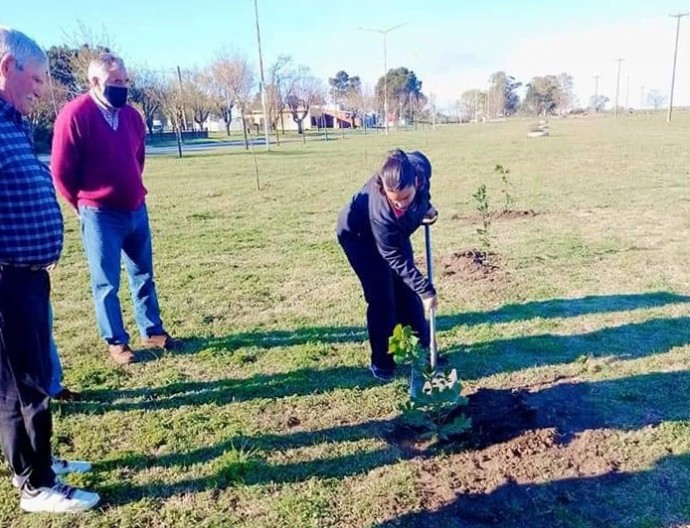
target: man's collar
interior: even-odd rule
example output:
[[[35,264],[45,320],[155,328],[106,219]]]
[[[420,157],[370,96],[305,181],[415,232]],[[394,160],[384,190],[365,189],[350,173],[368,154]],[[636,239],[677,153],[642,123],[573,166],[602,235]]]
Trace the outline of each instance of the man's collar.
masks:
[[[23,118],[22,114],[13,106],[1,97],[0,98],[0,113],[8,119],[20,123],[22,122]]]
[[[119,109],[114,108],[110,106],[105,102],[101,98],[97,92],[93,88],[88,91],[91,97],[99,108],[113,114],[117,113]]]

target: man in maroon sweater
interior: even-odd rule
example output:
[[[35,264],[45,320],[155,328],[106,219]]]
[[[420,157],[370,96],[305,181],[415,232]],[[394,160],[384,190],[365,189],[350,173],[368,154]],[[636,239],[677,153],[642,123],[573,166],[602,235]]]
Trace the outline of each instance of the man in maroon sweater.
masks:
[[[146,192],[142,178],[145,156],[145,128],[141,115],[132,107],[126,104],[129,79],[123,60],[109,53],[103,53],[91,62],[87,72],[92,90],[67,104],[58,115],[54,128],[51,167],[56,188],[69,204],[77,210],[80,219],[82,239],[89,266],[97,322],[100,335],[107,342],[110,357],[120,365],[134,362],[134,355],[129,345],[129,336],[124,327],[118,293],[120,282],[120,264],[123,257],[134,304],[134,313],[144,346],[173,350],[181,348],[182,342],[171,337],[163,328],[153,277],[152,245],[145,198]]]

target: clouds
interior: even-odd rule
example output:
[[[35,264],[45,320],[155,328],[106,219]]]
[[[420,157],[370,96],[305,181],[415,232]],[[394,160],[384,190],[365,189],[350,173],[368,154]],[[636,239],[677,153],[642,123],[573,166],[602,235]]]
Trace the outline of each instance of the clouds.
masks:
[[[534,76],[566,72],[574,77],[576,97],[585,105],[594,91],[594,76],[599,75],[599,93],[607,96],[613,101],[615,97],[617,70],[616,58],[624,58],[621,67],[619,104],[625,105],[627,92],[629,105],[639,107],[641,88],[646,92],[656,88],[666,95],[669,91],[675,33],[675,19],[665,16],[633,19],[611,24],[601,22],[570,29],[567,24],[561,24],[532,34],[514,35],[511,42],[505,42],[505,54],[496,54],[488,60],[448,61],[445,69],[430,68],[420,76],[425,82],[425,90],[434,92],[448,104],[459,97],[461,92],[470,88],[487,86],[489,74],[501,69],[526,84]],[[687,19],[682,19],[674,102],[679,105],[690,105],[690,24]]]

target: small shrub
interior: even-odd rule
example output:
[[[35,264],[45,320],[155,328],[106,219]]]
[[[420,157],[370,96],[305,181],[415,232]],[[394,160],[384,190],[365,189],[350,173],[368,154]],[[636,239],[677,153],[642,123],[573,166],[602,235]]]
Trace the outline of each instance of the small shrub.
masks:
[[[514,188],[512,183],[509,177],[510,173],[510,169],[502,166],[501,164],[497,164],[494,169],[494,172],[500,175],[503,183],[502,192],[504,196],[504,200],[503,211],[506,212],[515,210],[516,202],[515,197],[512,193]]]
[[[487,254],[491,246],[491,238],[492,238],[490,229],[491,225],[491,220],[486,185],[482,184],[472,196],[475,200],[477,209],[480,215],[481,227],[476,229],[482,248]]]
[[[433,371],[427,357],[428,352],[419,345],[419,340],[410,327],[398,324],[389,340],[389,352],[399,364],[407,363],[411,365],[412,377],[410,389],[410,399],[401,406],[402,419],[408,426],[421,430],[423,437],[430,437],[447,442],[452,436],[460,434],[471,427],[471,420],[463,414],[459,414],[450,421],[450,417],[461,407],[467,405],[468,401],[460,392],[462,387],[455,368]]]

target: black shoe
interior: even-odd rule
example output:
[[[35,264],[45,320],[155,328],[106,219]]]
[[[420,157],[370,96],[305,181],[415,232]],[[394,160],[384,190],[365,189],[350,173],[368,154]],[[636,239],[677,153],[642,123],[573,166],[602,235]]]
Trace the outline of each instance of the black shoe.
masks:
[[[64,402],[75,402],[82,401],[83,397],[81,393],[73,391],[67,388],[63,388],[63,389],[52,397],[53,400]]]
[[[394,380],[395,374],[394,370],[384,369],[371,365],[370,370],[373,376],[377,379],[384,382],[389,382]]]

